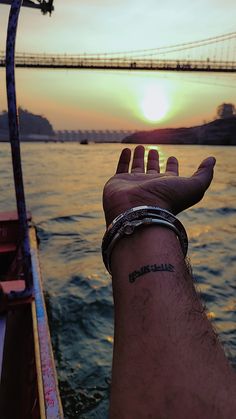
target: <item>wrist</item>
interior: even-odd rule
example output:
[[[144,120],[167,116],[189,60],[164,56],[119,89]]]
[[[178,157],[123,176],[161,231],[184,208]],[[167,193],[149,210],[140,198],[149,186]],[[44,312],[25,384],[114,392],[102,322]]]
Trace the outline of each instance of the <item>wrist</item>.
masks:
[[[172,210],[168,204],[162,201],[157,201],[156,199],[155,203],[151,202],[149,202],[146,200],[142,202],[140,200],[136,201],[133,200],[132,202],[124,200],[119,205],[115,206],[112,208],[107,209],[105,205],[104,206],[104,212],[107,228],[113,221],[113,220],[121,214],[131,209],[132,208],[146,205],[149,206],[154,206],[159,207],[170,212],[172,212]]]
[[[124,196],[117,199],[113,195],[109,197],[104,194],[103,201],[103,205],[105,218],[107,228],[111,224],[116,217],[123,213],[132,208],[146,205],[147,206],[154,206],[159,207],[168,211],[174,214],[175,213],[169,204],[164,200],[156,198],[154,203],[152,198],[151,200],[145,198],[143,201],[139,196],[138,199],[131,198]],[[113,204],[112,206],[110,205],[111,201]]]
[[[185,265],[184,257],[179,240],[175,233],[171,229],[159,226],[152,225],[138,228],[132,235],[121,238],[117,243],[113,250],[111,257],[111,270],[112,274],[122,272],[126,278],[129,278],[129,282],[138,282],[138,278],[143,275],[138,275],[136,279],[133,274],[134,281],[132,281],[132,273],[136,271],[140,272],[143,267],[149,265],[150,269],[149,276],[153,276],[157,272],[157,268],[151,266],[156,265],[162,269],[161,273],[165,275],[172,270],[170,265],[177,264]],[[165,265],[167,266],[165,271]]]

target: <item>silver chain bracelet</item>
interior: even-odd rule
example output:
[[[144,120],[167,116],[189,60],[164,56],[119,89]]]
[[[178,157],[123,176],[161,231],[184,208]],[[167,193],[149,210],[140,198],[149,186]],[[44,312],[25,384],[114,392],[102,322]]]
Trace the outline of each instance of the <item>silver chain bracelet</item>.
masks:
[[[150,225],[157,225],[166,227],[174,231],[180,242],[180,244],[185,258],[186,257],[188,246],[188,240],[186,230],[182,224],[173,214],[166,210],[159,207],[151,206],[138,206],[140,207],[135,207],[128,210],[116,217],[108,227],[103,238],[102,245],[102,254],[104,263],[107,270],[111,275],[111,266],[110,266],[112,250],[119,239],[126,237],[134,233],[137,228]]]

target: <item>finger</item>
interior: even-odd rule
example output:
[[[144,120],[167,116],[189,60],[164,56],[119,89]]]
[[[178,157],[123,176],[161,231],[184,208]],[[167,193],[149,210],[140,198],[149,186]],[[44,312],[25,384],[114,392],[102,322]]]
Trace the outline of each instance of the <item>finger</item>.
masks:
[[[120,155],[120,156],[117,167],[116,174],[121,173],[127,173],[129,170],[129,166],[131,155],[131,150],[128,148],[124,148],[126,149],[123,149]]]
[[[157,150],[151,149],[148,154],[147,169],[147,173],[158,173],[160,172],[159,161],[159,155]]]
[[[166,172],[172,172],[173,175],[177,175],[177,177],[179,173],[179,169],[178,166],[179,168],[178,160],[173,156],[172,156],[168,158],[166,165]]]
[[[216,161],[217,160],[213,157],[209,157],[204,160],[203,160],[195,173],[193,174],[192,179],[196,180],[197,179],[199,180],[201,185],[204,190],[205,191],[209,186],[210,185],[213,178],[214,168]]]
[[[143,146],[137,146],[134,151],[133,161],[131,171],[133,173],[144,173],[144,154],[145,150]]]

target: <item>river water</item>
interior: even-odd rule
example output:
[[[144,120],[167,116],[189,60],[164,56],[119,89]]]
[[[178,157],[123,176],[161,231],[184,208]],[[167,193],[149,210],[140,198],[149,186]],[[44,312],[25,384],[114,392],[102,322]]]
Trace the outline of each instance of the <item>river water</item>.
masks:
[[[34,221],[37,226],[40,239],[40,257],[51,332],[64,410],[66,418],[99,419],[107,418],[113,342],[113,308],[111,282],[102,262],[100,248],[105,226],[101,202],[102,189],[106,180],[113,174],[122,144],[90,144],[86,146],[74,143],[23,144],[22,146],[25,187],[28,207],[32,212]],[[213,184],[202,202],[179,216],[185,226],[189,237],[189,252],[196,284],[231,362],[236,365],[236,253],[236,147],[182,146],[161,145],[159,149],[162,169],[167,156],[174,155],[180,159],[181,175],[191,175],[202,158],[213,154],[217,160]],[[8,210],[15,207],[9,145],[4,143],[0,147],[0,183],[1,187],[0,204],[0,211]]]

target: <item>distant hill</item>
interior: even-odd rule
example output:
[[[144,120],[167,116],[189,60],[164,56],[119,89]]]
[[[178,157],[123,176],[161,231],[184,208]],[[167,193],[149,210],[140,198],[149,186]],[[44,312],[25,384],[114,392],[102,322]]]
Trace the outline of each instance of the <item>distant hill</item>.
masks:
[[[157,129],[149,131],[141,131],[133,134],[127,137],[122,141],[123,143],[152,144],[194,144],[217,145],[236,145],[236,116],[231,118],[223,119],[218,119],[206,124],[188,128],[177,128]]]
[[[33,135],[46,136],[54,136],[54,131],[52,126],[48,119],[40,115],[33,114],[26,110],[19,108],[18,113],[19,111],[19,123],[21,136]],[[0,132],[8,132],[8,113],[4,110],[0,116]]]

